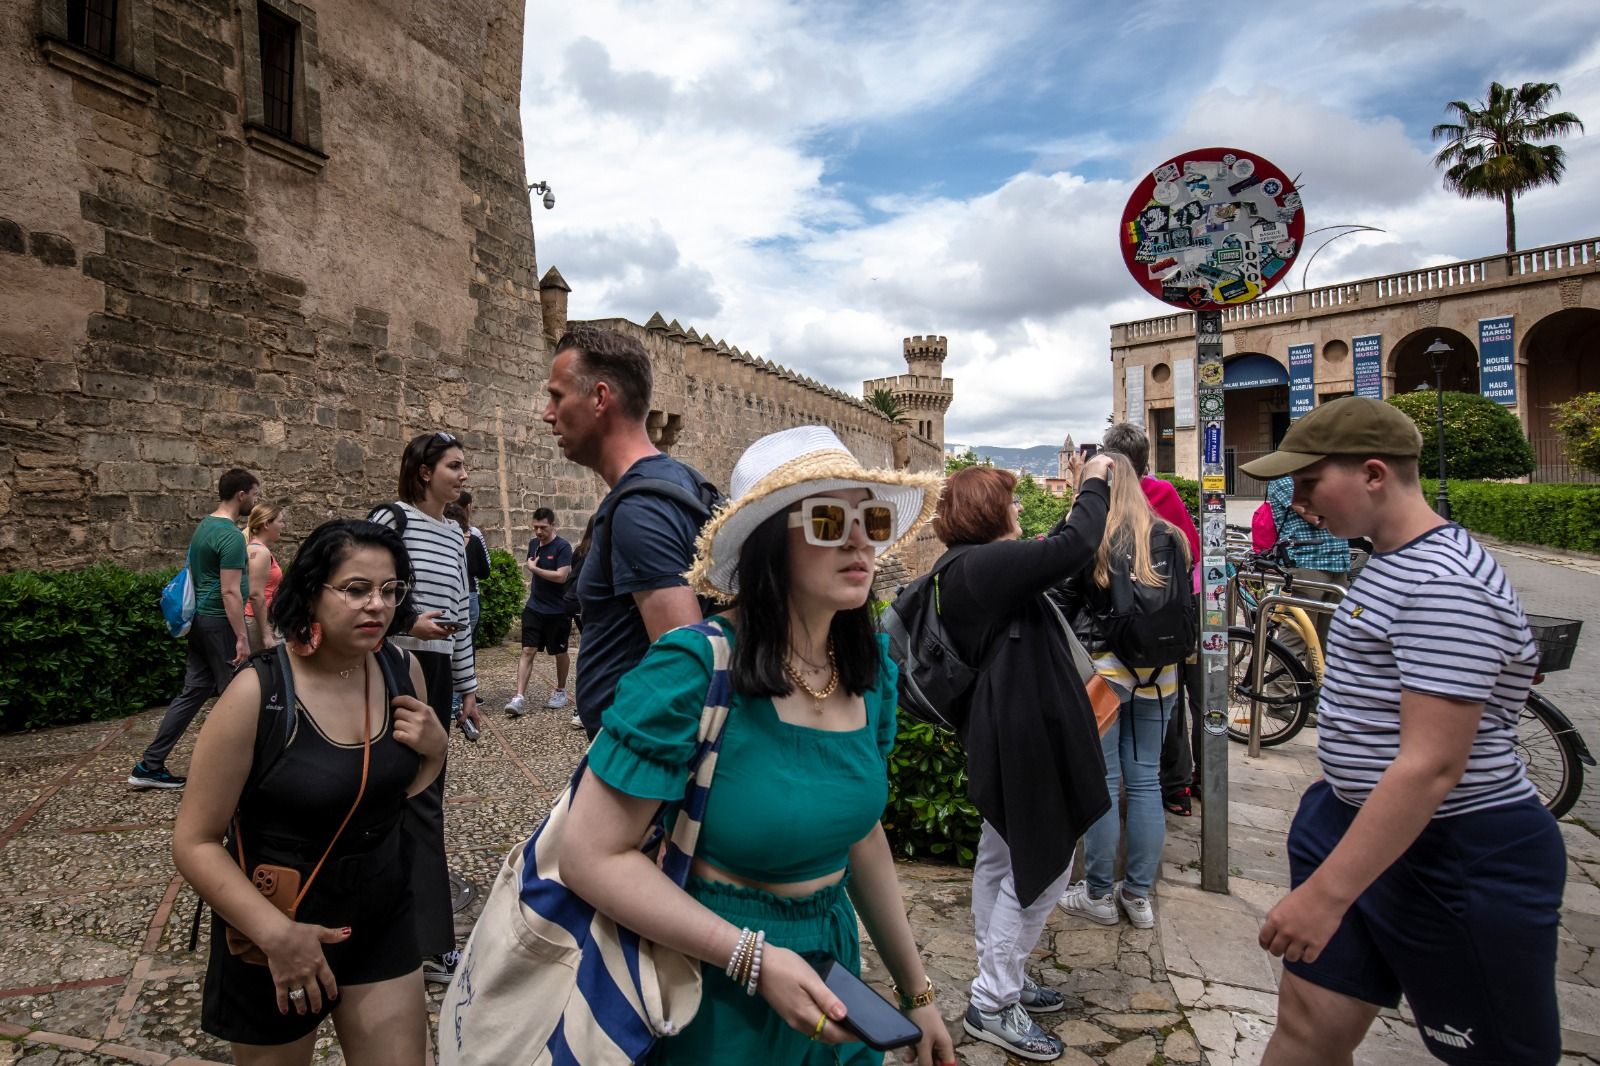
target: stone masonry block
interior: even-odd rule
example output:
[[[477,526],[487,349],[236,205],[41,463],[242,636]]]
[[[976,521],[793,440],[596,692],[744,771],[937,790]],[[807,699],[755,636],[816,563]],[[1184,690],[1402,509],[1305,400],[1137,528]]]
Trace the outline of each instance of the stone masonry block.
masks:
[[[101,372],[90,372],[83,375],[82,387],[85,394],[95,397],[129,399],[152,402],[157,398],[154,384],[148,380],[117,373]]]
[[[29,245],[30,253],[46,265],[55,266],[72,266],[77,264],[77,253],[70,241],[58,234],[35,232],[30,234]]]
[[[199,449],[192,439],[145,437],[140,441],[139,448],[141,458],[150,462],[165,463],[181,463],[194,464],[200,461]]]
[[[145,463],[101,463],[94,468],[98,491],[105,493],[112,492],[132,492],[159,491],[158,467]]]
[[[158,479],[163,489],[187,492],[202,492],[214,485],[212,473],[205,467],[199,465],[181,464],[163,465],[158,468]]]

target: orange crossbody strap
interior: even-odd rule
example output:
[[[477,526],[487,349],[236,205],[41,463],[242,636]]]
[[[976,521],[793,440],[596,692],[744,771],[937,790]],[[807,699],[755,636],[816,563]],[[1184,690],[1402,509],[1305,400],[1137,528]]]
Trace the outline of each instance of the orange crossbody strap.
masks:
[[[305,896],[361,802],[369,775],[371,742],[369,681],[370,675],[370,655],[363,658],[363,694],[364,716],[362,775],[356,798],[321,857],[303,884],[291,907],[292,914]],[[234,820],[235,839],[238,849],[241,868],[248,878],[250,872],[245,860],[242,840],[237,819]]]

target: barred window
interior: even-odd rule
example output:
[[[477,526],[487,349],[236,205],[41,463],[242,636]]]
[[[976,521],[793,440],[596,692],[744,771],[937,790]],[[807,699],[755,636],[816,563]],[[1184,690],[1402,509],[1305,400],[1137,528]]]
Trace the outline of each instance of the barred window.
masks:
[[[269,131],[287,139],[294,139],[294,106],[295,54],[299,26],[264,3],[258,6],[259,43],[261,67],[263,124]]]
[[[71,43],[110,60],[116,60],[117,0],[67,0],[67,40]]]

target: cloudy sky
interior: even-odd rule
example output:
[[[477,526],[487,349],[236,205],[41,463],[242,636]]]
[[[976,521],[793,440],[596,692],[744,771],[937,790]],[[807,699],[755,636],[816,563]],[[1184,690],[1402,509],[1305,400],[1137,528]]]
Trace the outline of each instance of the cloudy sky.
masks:
[[[1302,1],[1240,5],[1161,2],[738,0],[529,0],[522,105],[529,179],[551,182],[558,206],[534,213],[539,269],[557,265],[572,287],[571,317],[666,317],[857,394],[864,378],[902,371],[901,337],[946,334],[957,395],[946,424],[950,441],[1017,446],[1096,438],[1111,407],[1109,324],[1167,312],[1128,278],[1116,246],[1116,221],[1136,179],[1181,150],[1219,143],[1259,152],[1301,181],[1309,228],[1355,222],[1387,231],[1339,240],[1316,259],[1312,286],[1483,254],[1503,248],[1503,209],[1494,201],[1463,201],[1442,189],[1428,133],[1450,99],[1481,100],[1489,82],[1558,81],[1564,91],[1556,105],[1588,119],[1589,135],[1567,139],[1568,179],[1518,203],[1519,244],[1525,247],[1600,233],[1600,3],[1590,0]],[[1303,256],[1286,285],[1300,286]]]

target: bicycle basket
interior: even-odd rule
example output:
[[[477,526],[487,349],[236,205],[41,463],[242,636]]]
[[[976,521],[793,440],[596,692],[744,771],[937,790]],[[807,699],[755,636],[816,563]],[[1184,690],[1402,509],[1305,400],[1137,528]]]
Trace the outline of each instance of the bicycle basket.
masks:
[[[1566,669],[1570,667],[1583,621],[1529,614],[1526,618],[1534,640],[1540,651],[1539,673],[1547,673]]]

